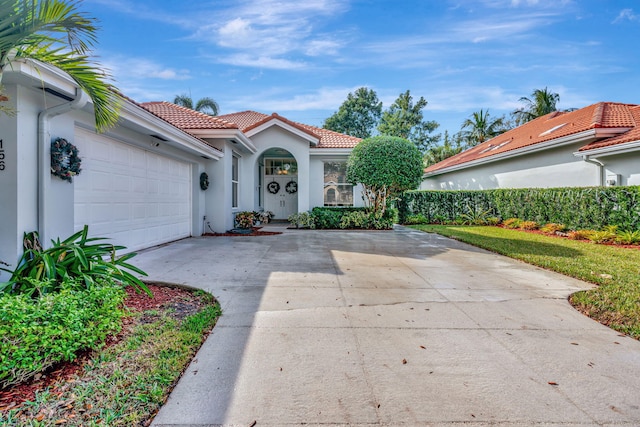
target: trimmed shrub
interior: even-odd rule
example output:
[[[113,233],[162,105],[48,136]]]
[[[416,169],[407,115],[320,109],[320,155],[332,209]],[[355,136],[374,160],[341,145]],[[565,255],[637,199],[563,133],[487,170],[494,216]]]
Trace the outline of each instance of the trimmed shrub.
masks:
[[[43,295],[36,300],[25,294],[14,295],[5,293],[0,295],[0,388],[25,381],[37,373],[41,372],[58,362],[74,360],[79,350],[96,348],[101,345],[107,336],[116,333],[120,330],[123,313],[122,306],[126,294],[121,286],[97,279],[94,284],[84,288],[68,281],[63,282],[59,292]]]
[[[288,221],[296,228],[306,228],[315,229],[315,220],[313,216],[308,212],[302,212],[293,214],[288,217]]]

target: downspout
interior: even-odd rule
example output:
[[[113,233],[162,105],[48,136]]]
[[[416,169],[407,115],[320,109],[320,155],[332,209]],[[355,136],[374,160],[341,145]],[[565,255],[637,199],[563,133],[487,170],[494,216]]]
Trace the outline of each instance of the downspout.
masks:
[[[600,186],[604,187],[605,185],[606,187],[606,179],[605,174],[604,163],[597,159],[596,159],[585,155],[582,157],[585,162],[594,164],[598,166],[598,169],[600,177]]]
[[[89,99],[87,94],[82,89],[76,88],[76,99],[41,111],[38,116],[38,201],[37,205],[38,211],[38,232],[42,243],[48,242],[48,237],[45,233],[46,227],[46,207],[47,205],[45,196],[49,189],[50,175],[50,152],[48,148],[51,139],[49,126],[51,118],[64,114],[72,110],[83,108],[87,103]]]

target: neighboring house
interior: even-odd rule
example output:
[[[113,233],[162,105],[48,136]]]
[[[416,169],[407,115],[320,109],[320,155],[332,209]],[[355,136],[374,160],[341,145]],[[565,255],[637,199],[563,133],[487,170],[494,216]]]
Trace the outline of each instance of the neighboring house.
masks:
[[[570,112],[554,112],[529,122],[425,169],[421,189],[453,190],[457,189],[534,188],[621,185],[640,185],[640,105],[603,102]]]
[[[211,231],[222,232],[233,228],[235,212],[246,210],[272,210],[278,219],[286,219],[289,214],[308,210],[316,206],[363,204],[357,189],[344,181],[346,158],[360,139],[291,121],[276,114],[268,115],[250,111],[218,117],[212,117],[165,102],[139,104],[125,98],[118,125],[102,134],[96,134],[91,103],[68,75],[53,67],[28,61],[17,61],[4,72],[3,82],[10,101],[6,104],[18,111],[16,116],[0,115],[0,259],[13,265],[22,251],[23,233],[37,230],[45,246],[53,239],[67,237],[87,224],[91,235],[111,238],[114,243],[136,250]],[[78,148],[83,168],[71,184],[51,174],[51,141],[62,137]],[[207,190],[200,189],[200,176],[207,173],[211,184]]]

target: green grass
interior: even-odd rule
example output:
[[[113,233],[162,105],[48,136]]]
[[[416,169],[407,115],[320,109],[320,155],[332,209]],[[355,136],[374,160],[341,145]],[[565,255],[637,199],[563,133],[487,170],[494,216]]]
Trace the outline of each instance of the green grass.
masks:
[[[57,423],[67,426],[124,426],[145,425],[155,415],[221,313],[219,306],[210,295],[198,292],[196,296],[206,303],[198,312],[184,317],[178,315],[171,309],[150,310],[138,314],[133,331],[115,345],[98,352],[83,368],[82,372],[67,384],[58,384],[37,394],[34,401],[24,403],[21,407],[0,413],[0,425],[25,426],[49,426]]]
[[[427,225],[418,225],[410,227],[420,230],[445,236],[572,277],[599,285],[594,289],[573,294],[569,300],[581,312],[614,329],[640,340],[640,250],[593,244],[589,242],[577,241],[494,227]]]

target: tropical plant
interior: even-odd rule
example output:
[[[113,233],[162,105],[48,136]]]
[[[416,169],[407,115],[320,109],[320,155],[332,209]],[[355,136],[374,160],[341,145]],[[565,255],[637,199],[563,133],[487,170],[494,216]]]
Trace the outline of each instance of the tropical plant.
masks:
[[[212,116],[218,115],[219,111],[219,105],[214,99],[209,97],[205,97],[200,99],[194,104],[193,100],[191,96],[186,94],[182,94],[180,95],[176,95],[173,102],[175,104],[187,108]]]
[[[539,224],[537,222],[533,221],[523,221],[519,224],[518,228],[522,230],[536,230],[539,228]]]
[[[147,273],[127,262],[137,254],[131,253],[120,256],[116,256],[116,251],[127,249],[126,247],[105,243],[96,243],[106,238],[88,238],[88,225],[81,230],[62,241],[60,239],[52,240],[52,247],[42,250],[36,231],[25,235],[24,252],[15,270],[0,269],[11,273],[10,281],[0,284],[0,292],[15,294],[26,294],[34,298],[47,294],[59,292],[64,282],[75,283],[79,286],[89,288],[101,280],[120,282],[123,286],[131,286],[138,291],[142,290],[150,294],[148,287],[131,272],[146,276]]]
[[[489,210],[484,210],[467,205],[465,208],[465,213],[461,214],[459,218],[463,225],[488,225],[488,219],[492,212]]]
[[[382,113],[382,102],[379,101],[375,91],[362,86],[353,93],[349,93],[347,98],[335,113],[324,121],[323,128],[360,138],[366,138],[370,137],[378,122]]]
[[[428,219],[422,214],[418,214],[414,215],[409,215],[404,222],[407,225],[428,224]]]
[[[389,202],[403,191],[415,189],[420,185],[423,171],[422,155],[418,148],[408,140],[396,137],[384,136],[379,136],[362,140],[352,151],[347,162],[347,181],[353,184],[362,183],[364,200],[368,207],[377,214],[384,215]]]
[[[614,241],[619,244],[630,245],[636,244],[640,243],[640,230],[633,231],[623,231],[618,233]]]
[[[423,153],[440,140],[440,134],[432,135],[439,125],[436,121],[427,121],[423,120],[423,114],[422,110],[426,107],[427,102],[422,96],[414,105],[413,98],[409,90],[400,94],[394,102],[387,110],[383,112],[380,122],[377,128],[381,135],[403,138],[412,142]]]
[[[511,113],[517,124],[520,125],[527,122],[555,111],[557,111],[556,104],[559,102],[560,98],[559,94],[552,92],[546,87],[543,89],[535,89],[531,95],[531,98],[526,97],[522,97],[518,100],[526,104],[523,107],[515,110]]]
[[[503,225],[505,228],[514,229],[519,228],[521,223],[523,222],[521,219],[517,218],[509,218],[504,221],[503,220]]]
[[[562,232],[566,230],[566,226],[564,224],[552,223],[548,223],[546,224],[540,228],[541,231],[545,233],[554,234],[558,232]]]
[[[461,132],[467,143],[467,147],[472,147],[492,138],[506,131],[504,120],[502,117],[496,118],[492,118],[489,113],[489,110],[480,109],[479,111],[473,112],[471,116],[462,123]]]
[[[15,61],[26,59],[31,59],[52,65],[66,72],[89,96],[93,102],[96,127],[100,132],[117,123],[121,98],[108,81],[110,77],[103,67],[89,56],[89,52],[96,40],[96,31],[95,20],[78,10],[79,1],[49,0],[0,0],[0,85],[2,81],[3,71]]]

